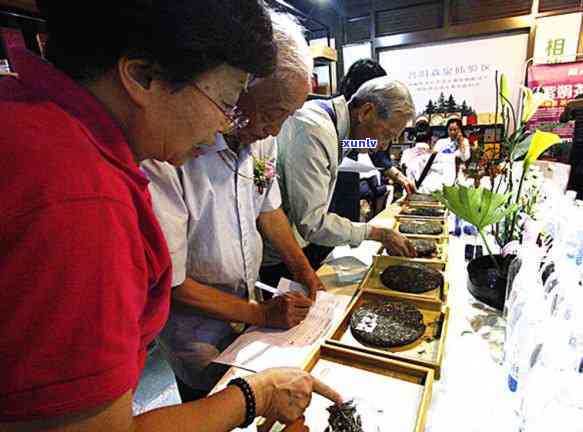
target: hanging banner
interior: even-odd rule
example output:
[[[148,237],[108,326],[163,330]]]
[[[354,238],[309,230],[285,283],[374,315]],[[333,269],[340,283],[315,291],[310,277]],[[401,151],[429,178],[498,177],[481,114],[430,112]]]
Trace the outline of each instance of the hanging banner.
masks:
[[[452,112],[448,105],[456,106],[455,111],[463,111],[464,103],[472,111],[478,113],[479,123],[491,123],[487,114],[494,113],[496,106],[496,88],[495,75],[497,71],[506,75],[509,83],[512,102],[518,102],[519,84],[524,84],[525,63],[527,56],[528,33],[519,34],[507,34],[443,42],[427,45],[386,50],[379,53],[379,61],[392,78],[402,81],[407,84],[412,94],[418,114],[427,112],[437,105],[439,112],[443,111]]]
[[[569,101],[573,100],[579,94],[583,95],[583,62],[576,63],[547,65],[534,65],[529,68],[528,77],[528,87],[532,89],[542,89],[551,100],[541,106],[529,124],[530,129],[538,128],[542,130],[549,131],[559,134],[562,138],[569,139],[573,138],[573,130],[574,126],[572,122],[563,124],[558,121],[562,112],[563,112]]]

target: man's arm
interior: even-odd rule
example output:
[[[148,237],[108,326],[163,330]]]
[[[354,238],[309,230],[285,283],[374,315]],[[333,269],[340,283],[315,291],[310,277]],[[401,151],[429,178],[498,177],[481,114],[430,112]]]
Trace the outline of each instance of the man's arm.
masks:
[[[318,130],[317,126],[304,124],[292,124],[288,121],[278,136],[278,145],[282,146],[282,151],[286,154],[285,161],[285,167],[284,187],[287,193],[287,205],[289,209],[288,218],[293,222],[301,236],[307,241],[324,246],[358,245],[364,240],[366,232],[365,224],[353,222],[328,211],[331,175],[331,169],[337,169],[337,144],[335,132],[324,130]]]
[[[257,220],[258,227],[262,234],[274,247],[280,255],[283,261],[292,274],[295,280],[305,285],[309,290],[310,294],[310,298],[314,299],[318,290],[325,290],[324,286],[310,264],[296,240],[291,229],[290,224],[283,210],[280,208],[273,211],[261,213]]]
[[[288,294],[276,297],[266,302],[257,304],[227,293],[215,288],[207,286],[187,277],[183,283],[173,289],[172,301],[190,309],[195,313],[225,321],[240,322],[261,327],[278,328],[290,328],[300,323],[306,316],[312,303],[309,299],[297,294]]]

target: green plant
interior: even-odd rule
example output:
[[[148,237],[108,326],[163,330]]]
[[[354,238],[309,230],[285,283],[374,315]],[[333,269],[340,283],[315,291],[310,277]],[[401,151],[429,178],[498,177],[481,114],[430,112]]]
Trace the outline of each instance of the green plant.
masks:
[[[528,214],[533,212],[533,205],[537,197],[522,197],[525,179],[533,162],[550,147],[560,142],[560,137],[553,133],[537,131],[533,133],[528,129],[528,123],[541,105],[547,99],[544,93],[534,92],[530,89],[522,86],[519,110],[515,109],[510,99],[510,92],[506,77],[502,74],[499,80],[496,75],[496,120],[501,116],[502,121],[500,135],[500,151],[496,156],[486,155],[484,151],[478,154],[479,162],[479,168],[469,174],[475,179],[476,189],[488,190],[482,186],[480,181],[482,177],[489,177],[489,190],[497,197],[506,197],[502,202],[496,197],[495,202],[500,207],[499,214],[503,215],[492,223],[492,232],[500,249],[513,240],[520,240],[522,227],[518,226],[518,218],[520,214]],[[523,158],[523,168],[519,178],[515,172],[515,163]],[[441,199],[447,207],[448,197],[442,194]],[[463,214],[451,209],[456,214],[467,221]],[[528,193],[534,193],[529,187]]]
[[[509,215],[515,214],[518,209],[518,205],[514,203],[508,206],[507,203],[511,194],[500,194],[484,188],[467,187],[460,185],[454,186],[445,186],[441,192],[435,192],[434,195],[452,212],[476,227],[491,257],[498,272],[503,273],[493,254],[485,235],[485,229],[490,226],[499,222]]]

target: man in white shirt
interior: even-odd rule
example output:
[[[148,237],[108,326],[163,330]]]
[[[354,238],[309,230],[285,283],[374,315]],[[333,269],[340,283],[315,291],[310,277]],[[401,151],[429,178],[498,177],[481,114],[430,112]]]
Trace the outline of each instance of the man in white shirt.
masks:
[[[238,102],[239,113],[233,122],[239,129],[217,137],[216,143],[177,170],[167,164],[149,163],[143,166],[150,177],[154,208],[167,238],[174,268],[173,294],[170,317],[159,339],[183,390],[209,391],[220,376],[221,370],[210,363],[236,336],[230,322],[276,328],[289,328],[301,323],[313,302],[310,298],[299,294],[283,295],[264,302],[256,298],[255,283],[258,277],[263,247],[260,233],[269,238],[293,270],[293,278],[308,288],[312,299],[323,286],[295,240],[288,221],[280,207],[281,199],[278,182],[271,168],[277,153],[274,138],[288,116],[301,107],[307,96],[312,68],[312,60],[300,25],[289,15],[272,13],[274,39],[278,49],[276,70],[272,76],[251,83],[248,92],[242,94]],[[221,106],[221,101],[215,101],[218,110],[225,111],[230,108]]]
[[[315,269],[323,258],[317,247],[332,247],[342,245],[358,245],[365,239],[380,241],[395,255],[415,256],[415,251],[411,242],[393,230],[354,222],[328,211],[336,183],[340,163],[344,155],[343,142],[348,139],[357,140],[373,139],[378,141],[377,150],[384,150],[393,139],[401,134],[406,124],[415,112],[411,96],[406,86],[398,81],[393,81],[386,77],[379,77],[364,83],[348,103],[342,95],[329,101],[309,101],[287,121],[277,137],[279,181],[282,192],[283,208],[291,222],[296,237]],[[288,276],[290,270],[278,252],[266,238],[262,278],[273,284],[282,276]]]

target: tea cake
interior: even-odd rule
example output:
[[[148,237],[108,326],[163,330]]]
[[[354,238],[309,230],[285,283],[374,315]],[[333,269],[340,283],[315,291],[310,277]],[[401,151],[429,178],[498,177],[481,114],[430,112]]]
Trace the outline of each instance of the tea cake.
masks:
[[[401,211],[401,214],[411,216],[437,217],[441,217],[444,216],[444,210],[442,209],[430,207],[416,207],[414,208],[406,208]]]
[[[417,253],[417,257],[423,258],[430,257],[434,256],[437,252],[437,247],[435,241],[431,240],[417,239],[411,239]]]
[[[417,263],[404,263],[399,265],[389,266],[383,271],[380,277],[381,281],[386,287],[396,291],[417,294],[441,288],[443,285],[443,275],[438,271],[426,265]]]
[[[415,193],[408,196],[408,200],[412,202],[425,202],[438,203],[439,201],[438,199],[434,197],[430,194]]]
[[[431,235],[438,235],[443,233],[443,228],[442,224],[434,222],[418,221],[413,221],[409,222],[401,222],[399,225],[399,231],[404,234]]]
[[[423,335],[426,327],[423,321],[423,316],[420,310],[413,304],[408,302],[392,301],[382,302],[378,301],[365,304],[357,308],[352,315],[350,321],[351,333],[359,342],[380,347],[397,347],[407,345],[415,341]]]

